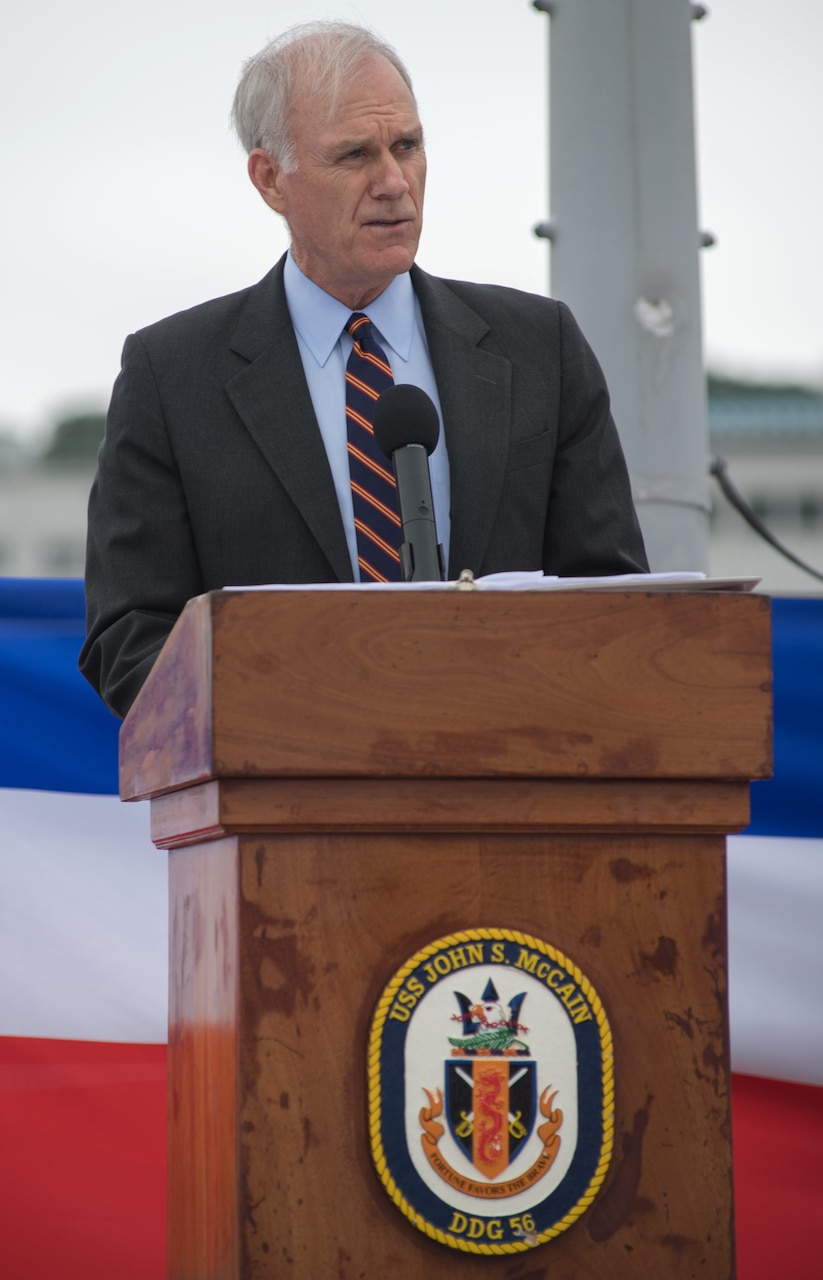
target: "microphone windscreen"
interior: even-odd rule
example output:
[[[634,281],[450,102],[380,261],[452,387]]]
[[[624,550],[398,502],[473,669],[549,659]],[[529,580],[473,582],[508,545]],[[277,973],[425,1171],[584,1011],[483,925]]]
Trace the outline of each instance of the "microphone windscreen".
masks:
[[[411,444],[423,446],[429,456],[434,450],[438,442],[440,428],[437,410],[431,398],[420,388],[411,384],[398,384],[387,388],[380,396],[375,405],[373,416],[373,429],[380,448],[390,458],[399,447]]]

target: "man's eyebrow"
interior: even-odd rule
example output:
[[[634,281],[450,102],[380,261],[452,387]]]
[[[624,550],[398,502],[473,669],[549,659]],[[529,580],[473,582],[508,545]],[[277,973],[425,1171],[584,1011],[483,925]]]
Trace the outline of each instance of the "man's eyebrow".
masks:
[[[349,151],[368,147],[375,144],[379,140],[378,135],[373,134],[357,138],[353,137],[338,139],[333,142],[331,149],[343,154]],[[392,141],[400,141],[406,139],[413,139],[423,142],[423,127],[418,125],[407,129],[398,129]]]
[[[362,148],[373,144],[375,140],[374,134],[369,136],[358,138],[344,138],[335,141],[333,145],[335,150],[345,152]]]

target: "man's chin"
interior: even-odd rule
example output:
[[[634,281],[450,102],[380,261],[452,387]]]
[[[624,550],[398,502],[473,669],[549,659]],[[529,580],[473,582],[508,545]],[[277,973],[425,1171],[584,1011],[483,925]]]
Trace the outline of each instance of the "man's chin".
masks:
[[[368,255],[369,261],[374,268],[376,274],[382,275],[389,273],[393,276],[407,272],[413,264],[416,254],[418,238],[414,237],[413,243],[407,240],[376,247],[372,254]]]

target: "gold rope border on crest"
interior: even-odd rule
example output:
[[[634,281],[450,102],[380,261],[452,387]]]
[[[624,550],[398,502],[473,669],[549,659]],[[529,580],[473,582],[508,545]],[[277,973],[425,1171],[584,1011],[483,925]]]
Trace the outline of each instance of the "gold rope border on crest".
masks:
[[[416,1228],[438,1242],[465,1252],[499,1255],[525,1251],[547,1242],[571,1226],[590,1206],[605,1179],[614,1146],[614,1067],[613,1040],[605,1010],[592,985],[575,963],[554,947],[520,931],[493,928],[479,928],[443,936],[420,950],[396,972],[377,1004],[370,1032],[367,1064],[370,1144],[372,1157],[380,1179],[394,1203]],[[603,1106],[603,1139],[597,1166],[586,1190],[575,1206],[560,1220],[542,1233],[534,1233],[520,1243],[478,1244],[446,1233],[430,1224],[411,1205],[396,1184],[388,1166],[381,1139],[382,1097],[379,1063],[383,1029],[396,993],[408,977],[425,959],[445,948],[478,940],[514,942],[542,953],[565,969],[571,975],[588,999],[599,1030],[602,1072]]]

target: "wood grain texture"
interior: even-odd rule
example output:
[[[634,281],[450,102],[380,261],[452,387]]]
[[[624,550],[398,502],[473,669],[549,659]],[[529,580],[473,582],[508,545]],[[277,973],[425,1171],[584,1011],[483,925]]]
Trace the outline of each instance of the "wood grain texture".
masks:
[[[741,830],[749,821],[749,786],[741,782],[576,780],[446,779],[386,780],[342,779],[225,779],[154,797],[151,803],[151,837],[158,846],[172,848],[228,834],[279,832],[530,832],[588,831],[683,832],[690,830],[723,833]]]
[[[546,777],[750,779],[769,775],[771,754],[770,604],[765,597],[718,593],[657,595],[602,593],[344,593],[296,592],[217,592],[190,605],[193,627],[181,620],[122,730],[121,793],[133,799],[211,777]],[[198,651],[193,665],[186,637],[197,631],[213,657],[209,674]],[[189,718],[210,715],[211,759],[205,751],[203,734],[189,732]]]
[[[121,728],[119,739],[119,763],[120,795],[123,800],[143,798],[151,791],[190,784],[212,775],[211,739],[212,717],[211,662],[212,658],[211,597],[201,596],[189,602],[177,622]]]
[[[533,1277],[537,1280],[635,1280],[636,1276],[728,1280],[733,1274],[728,1054],[726,1048],[725,904],[722,839],[711,837],[629,837],[604,842],[592,836],[286,837],[240,838],[241,993],[239,1106],[241,1238],[239,1276],[375,1278]],[[386,981],[418,948],[444,934],[482,925],[523,930],[550,943],[574,959],[594,984],[607,1009],[615,1039],[617,1134],[615,1154],[604,1186],[591,1209],[563,1235],[530,1254],[499,1259],[458,1254],[429,1240],[403,1218],[378,1182],[366,1144],[365,1050],[371,1013]]]
[[[238,954],[238,867],[236,842],[224,839],[196,849],[178,849],[170,858],[170,941],[168,1149],[168,1275],[180,1280],[237,1280],[239,1247],[237,1134]]]

